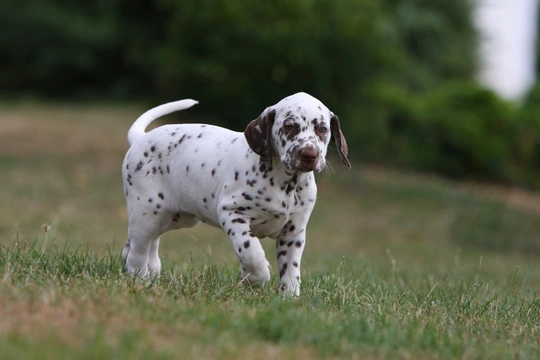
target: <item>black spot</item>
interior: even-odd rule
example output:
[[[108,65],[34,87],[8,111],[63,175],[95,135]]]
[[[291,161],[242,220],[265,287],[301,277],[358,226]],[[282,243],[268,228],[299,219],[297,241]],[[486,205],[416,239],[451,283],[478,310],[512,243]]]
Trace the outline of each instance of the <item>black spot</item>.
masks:
[[[287,244],[288,247],[291,247],[293,245],[294,241],[289,241]]]
[[[238,249],[239,254],[240,253],[242,252],[242,248],[240,246]]]
[[[266,198],[265,199],[266,202],[271,202],[272,200],[272,198],[268,197]]]
[[[158,197],[163,200],[164,200],[164,196],[163,193],[159,192],[161,193],[158,193]]]
[[[290,232],[293,232],[295,229],[295,225],[291,225],[289,229]]]
[[[147,158],[149,154],[146,150],[144,153],[145,158],[146,156]]]
[[[186,166],[186,173],[188,173],[190,168],[188,167],[190,166]]]
[[[237,210],[241,212],[246,210],[246,207],[238,207]]]
[[[215,176],[216,170],[217,169],[212,169],[211,174],[213,176]]]
[[[201,167],[204,167],[205,165],[204,161],[201,165]]]
[[[280,247],[281,246],[285,245],[286,242],[284,240],[280,240],[279,243]]]
[[[169,175],[170,173],[170,169],[168,164],[166,167],[166,170]]]
[[[300,241],[296,241],[295,244],[296,247],[299,248],[302,246],[302,242]]]
[[[151,146],[150,151],[153,152],[155,151],[156,147],[155,146]]]
[[[206,203],[207,201],[207,199],[205,198],[203,198],[203,202]]]
[[[201,132],[197,137],[197,138],[201,138],[203,134]]]
[[[239,180],[238,179],[239,174],[237,170],[235,173],[235,181]]]
[[[179,139],[178,144],[181,144],[185,138],[187,136],[185,134]]]
[[[284,273],[285,274],[287,267],[287,263],[284,263],[282,269],[280,271],[280,277],[283,277]]]
[[[283,250],[279,252],[277,256],[278,259],[279,257],[287,255],[287,251]]]
[[[250,247],[250,242],[251,241],[247,240],[243,243],[244,248],[246,248],[246,249]]]
[[[299,265],[297,261],[294,261],[293,264],[294,267],[298,267]]]
[[[243,195],[244,199],[249,201],[253,200],[253,197],[250,195],[244,192],[243,194],[242,192],[242,197]]]
[[[236,218],[232,220],[232,223],[246,223],[246,221],[242,218]]]
[[[140,161],[137,166],[135,170],[135,171],[139,171],[143,168],[141,167],[145,164],[141,161]]]
[[[153,201],[152,197],[151,199],[150,197],[148,200],[149,203],[152,203]]]

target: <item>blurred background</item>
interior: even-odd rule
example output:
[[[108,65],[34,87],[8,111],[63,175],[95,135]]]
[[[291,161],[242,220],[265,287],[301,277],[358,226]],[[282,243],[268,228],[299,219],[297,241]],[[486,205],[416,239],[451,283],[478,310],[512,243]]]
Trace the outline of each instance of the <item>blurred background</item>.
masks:
[[[201,104],[180,115],[183,121],[209,122],[241,130],[266,107],[299,90],[316,96],[340,117],[356,171],[366,169],[362,176],[334,166],[339,189],[361,195],[360,204],[377,192],[387,200],[373,199],[368,207],[349,209],[354,218],[367,217],[386,201],[401,201],[403,212],[395,220],[396,202],[392,202],[379,215],[390,220],[382,222],[378,230],[415,223],[418,231],[428,215],[439,214],[434,223],[441,225],[429,235],[377,232],[376,239],[449,238],[460,246],[481,237],[477,229],[485,229],[481,242],[514,242],[516,232],[525,236],[525,252],[538,251],[538,199],[535,191],[540,189],[540,87],[537,82],[537,5],[535,0],[286,0],[264,1],[220,0],[161,0],[136,2],[125,0],[3,0],[0,4],[0,101],[0,167],[3,185],[0,229],[5,243],[37,234],[40,222],[54,223],[59,238],[88,239],[89,234],[98,234],[103,243],[124,242],[125,218],[119,167],[127,146],[125,135],[132,121],[148,107],[187,97],[199,100]],[[526,217],[514,212],[508,228],[507,201],[488,216],[466,200],[446,190],[454,180],[519,189],[504,197],[527,213],[526,225],[517,221]],[[424,180],[402,178],[402,171],[440,176],[444,185],[425,185]],[[368,238],[375,221],[355,229],[355,237]],[[437,212],[431,207],[419,211],[418,199],[436,204]],[[325,177],[320,185],[332,194],[332,182]],[[407,185],[398,192],[395,178]],[[376,189],[372,194],[363,193],[360,187]]]
[[[379,0],[285,0],[258,2],[234,0],[161,0],[136,3],[125,0],[78,1],[74,0],[4,0],[0,6],[1,33],[0,80],[1,97],[12,100],[33,98],[60,101],[140,102],[150,105],[187,97],[198,99],[201,103],[191,114],[202,121],[210,121],[241,129],[267,106],[294,92],[305,91],[319,98],[343,119],[353,157],[367,162],[439,173],[454,177],[487,179],[535,188],[540,187],[540,92],[535,85],[537,18],[536,0]]]

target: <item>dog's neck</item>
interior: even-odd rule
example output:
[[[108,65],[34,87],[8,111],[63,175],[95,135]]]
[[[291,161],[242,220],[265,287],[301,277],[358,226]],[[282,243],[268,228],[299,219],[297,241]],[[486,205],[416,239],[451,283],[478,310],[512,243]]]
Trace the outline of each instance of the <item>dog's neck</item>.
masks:
[[[282,191],[284,191],[288,194],[293,191],[295,191],[300,184],[305,184],[310,182],[314,175],[313,171],[307,172],[292,171],[284,167],[277,158],[273,158],[273,166],[266,168],[267,172],[265,176],[269,177],[271,179],[280,179],[280,182],[274,185],[280,187]]]

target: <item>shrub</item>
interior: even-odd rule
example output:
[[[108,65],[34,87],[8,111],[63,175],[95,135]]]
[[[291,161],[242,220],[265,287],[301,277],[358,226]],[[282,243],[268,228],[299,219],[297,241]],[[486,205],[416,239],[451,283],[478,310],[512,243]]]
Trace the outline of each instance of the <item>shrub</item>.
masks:
[[[425,161],[417,164],[430,170],[434,170],[453,177],[459,177],[504,178],[511,162],[511,142],[508,137],[510,129],[510,121],[513,111],[512,106],[501,100],[491,91],[473,84],[466,84],[458,83],[445,85],[426,95],[424,111],[418,131],[422,133],[422,142],[419,147],[419,151],[433,153],[433,156],[419,158]]]
[[[511,129],[513,165],[511,174],[513,181],[519,184],[538,189],[540,189],[540,84],[537,84],[532,90],[522,106],[516,113],[511,125]]]

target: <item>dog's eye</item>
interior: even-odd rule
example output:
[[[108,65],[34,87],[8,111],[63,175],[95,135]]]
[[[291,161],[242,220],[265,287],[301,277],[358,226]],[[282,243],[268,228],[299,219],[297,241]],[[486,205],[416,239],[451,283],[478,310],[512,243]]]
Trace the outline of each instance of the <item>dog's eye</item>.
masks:
[[[322,134],[326,134],[328,130],[328,128],[326,126],[322,125],[320,126],[319,126],[317,130],[318,130],[318,132]]]
[[[294,125],[290,123],[285,123],[283,126],[283,127],[286,131],[290,131],[294,129]]]

